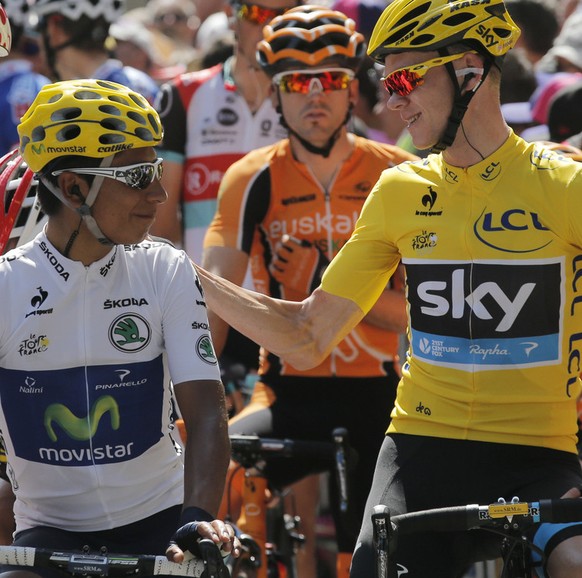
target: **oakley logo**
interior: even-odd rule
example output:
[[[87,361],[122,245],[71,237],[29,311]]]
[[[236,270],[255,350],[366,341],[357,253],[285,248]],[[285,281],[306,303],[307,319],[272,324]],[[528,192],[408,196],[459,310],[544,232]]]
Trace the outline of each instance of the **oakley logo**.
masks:
[[[109,414],[111,427],[114,430],[118,430],[120,423],[120,415],[117,403],[113,397],[109,396],[103,396],[95,401],[91,408],[88,416],[80,417],[75,416],[71,410],[64,405],[59,403],[50,404],[45,411],[44,418],[44,423],[47,434],[51,441],[56,442],[58,438],[53,426],[54,422],[72,439],[79,441],[86,441],[92,438],[95,434],[99,426],[101,419],[105,414]]]

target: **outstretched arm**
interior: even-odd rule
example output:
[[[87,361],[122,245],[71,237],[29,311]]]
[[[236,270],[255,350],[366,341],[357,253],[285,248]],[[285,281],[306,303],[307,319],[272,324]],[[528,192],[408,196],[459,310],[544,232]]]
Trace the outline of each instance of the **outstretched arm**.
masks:
[[[304,370],[318,365],[330,354],[332,350],[363,317],[363,312],[353,301],[327,293],[319,288],[303,301],[295,302],[277,299],[242,288],[197,266],[198,273],[203,285],[208,308],[237,330],[300,370]]]

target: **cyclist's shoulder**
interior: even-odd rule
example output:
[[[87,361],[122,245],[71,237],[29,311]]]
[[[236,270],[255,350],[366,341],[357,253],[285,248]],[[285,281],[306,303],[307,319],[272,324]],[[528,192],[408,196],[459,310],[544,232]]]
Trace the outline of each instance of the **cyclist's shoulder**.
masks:
[[[243,181],[248,181],[256,177],[264,172],[270,172],[274,163],[285,161],[290,156],[287,154],[288,140],[280,141],[273,144],[254,149],[232,164],[227,170],[225,174],[226,183],[233,183]]]
[[[115,82],[122,84],[144,95],[151,103],[159,91],[157,83],[144,71],[128,66],[124,66],[120,61],[113,59],[109,59],[95,72],[95,76],[100,79]]]
[[[209,68],[199,70],[184,72],[178,75],[173,79],[163,84],[162,87],[165,90],[177,90],[180,92],[185,91],[194,93],[201,86],[207,83],[218,76],[222,77],[223,65],[221,63]],[[222,82],[218,85],[223,86]]]

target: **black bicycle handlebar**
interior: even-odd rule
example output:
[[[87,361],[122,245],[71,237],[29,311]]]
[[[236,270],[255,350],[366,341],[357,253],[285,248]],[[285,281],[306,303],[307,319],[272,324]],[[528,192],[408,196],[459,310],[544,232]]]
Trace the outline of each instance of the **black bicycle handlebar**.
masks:
[[[391,523],[397,530],[399,534],[406,534],[430,531],[464,531],[484,527],[493,527],[503,525],[510,519],[514,524],[521,520],[524,524],[541,522],[554,523],[564,523],[582,521],[582,499],[573,498],[569,499],[546,499],[533,502],[522,502],[518,501],[493,503],[489,505],[469,505],[413,512],[391,517]]]
[[[180,564],[169,561],[165,556],[113,554],[115,553],[63,550],[53,550],[41,548],[14,546],[0,546],[0,564],[27,567],[52,568],[61,570],[72,575],[93,576],[111,576],[115,577],[132,576],[154,576],[161,575],[184,576],[195,578],[201,577],[205,570],[208,578],[215,577],[228,576],[228,570],[224,567],[217,547],[210,539],[199,540],[199,546],[202,550],[215,548],[217,555],[200,558],[194,558]]]
[[[546,499],[529,502],[521,502],[517,497],[508,503],[501,499],[496,503],[485,505],[474,504],[426,510],[391,516],[387,506],[379,505],[374,507],[372,517],[374,546],[376,557],[376,577],[381,578],[388,577],[388,561],[395,548],[397,536],[425,532],[462,532],[480,528],[497,529],[504,531],[520,531],[528,525],[536,523],[565,523],[582,521],[582,499],[577,498],[563,499]]]
[[[313,458],[329,464],[329,469],[334,469],[339,490],[340,510],[345,513],[348,507],[348,479],[347,474],[350,457],[353,452],[348,443],[348,434],[346,428],[335,428],[332,433],[331,437],[333,441],[327,442],[304,440],[267,438],[253,435],[230,434],[231,452],[234,460],[246,468],[254,467],[262,460],[269,458]]]

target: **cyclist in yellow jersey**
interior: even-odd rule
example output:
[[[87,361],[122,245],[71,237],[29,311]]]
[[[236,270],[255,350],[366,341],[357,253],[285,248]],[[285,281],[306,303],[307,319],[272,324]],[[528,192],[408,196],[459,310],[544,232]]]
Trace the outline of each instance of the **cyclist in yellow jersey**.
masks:
[[[371,308],[400,261],[405,265],[410,345],[390,425],[379,459],[367,507],[386,503],[394,514],[428,508],[518,498],[578,497],[582,475],[576,451],[576,399],[580,391],[582,339],[581,272],[582,268],[582,166],[540,144],[530,144],[513,134],[500,113],[499,88],[502,59],[520,35],[501,1],[396,0],[387,7],[376,26],[367,52],[385,67],[384,83],[390,94],[387,106],[401,113],[417,148],[434,150],[426,159],[386,169],[367,200],[353,235],[327,269],[320,287],[299,304],[276,300],[243,291],[202,271],[209,307],[234,326],[299,368],[315,365]],[[446,578],[460,576],[473,560],[490,556],[489,541],[480,536],[476,544],[466,535],[435,534],[399,539],[393,576]],[[551,525],[540,526],[534,539],[544,553],[535,572],[555,578],[582,576],[582,525]],[[370,515],[366,515],[352,562],[351,578],[370,577],[374,570]]]
[[[358,95],[358,83],[355,77],[365,55],[365,43],[354,22],[342,13],[323,6],[298,6],[273,19],[263,30],[263,41],[258,44],[257,62],[272,80],[273,101],[291,137],[253,151],[229,167],[220,185],[217,211],[205,237],[204,267],[240,285],[249,265],[256,290],[278,297],[300,302],[320,283],[322,271],[348,239],[365,200],[382,170],[415,157],[393,145],[377,143],[351,134],[347,126]],[[399,377],[398,340],[407,323],[402,283],[388,285],[374,312],[348,335],[322,363],[307,371],[299,371],[264,349],[261,353],[259,376],[249,405],[229,422],[230,434],[257,434],[271,437],[329,441],[333,428],[346,427],[358,459],[357,471],[350,472],[347,516],[341,514],[336,500],[330,500],[336,528],[338,578],[347,575],[377,457],[389,419],[387,408],[393,406]],[[317,575],[315,548],[315,521],[317,488],[300,492],[301,531],[306,534],[306,544],[298,558],[298,573],[304,578]],[[296,459],[290,464],[279,459],[268,461],[266,475],[276,487],[285,486],[328,467],[319,460]],[[208,313],[213,335],[219,355],[228,326]],[[244,473],[238,465],[232,464],[228,487],[235,490]],[[234,490],[222,502],[236,518],[239,504]],[[330,496],[337,495],[335,476],[330,476]],[[304,504],[306,495],[316,500],[310,509]]]

